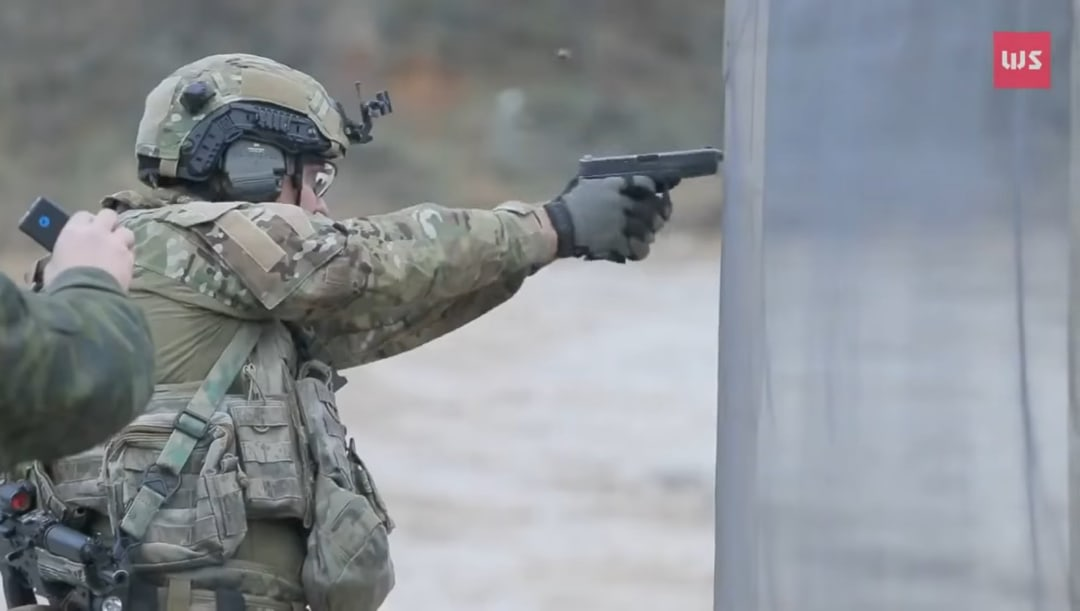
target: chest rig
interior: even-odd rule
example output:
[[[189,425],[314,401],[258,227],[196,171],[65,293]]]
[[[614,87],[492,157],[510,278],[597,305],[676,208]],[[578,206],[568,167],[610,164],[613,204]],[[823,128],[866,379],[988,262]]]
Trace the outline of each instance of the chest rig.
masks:
[[[293,338],[283,323],[240,323],[235,335],[201,384],[158,385],[145,412],[102,446],[31,470],[42,504],[59,517],[91,511],[106,517],[112,536],[129,550],[134,575],[167,575],[184,570],[210,574],[231,559],[248,534],[250,521],[293,520],[302,525],[308,539],[301,580],[306,604],[313,610],[376,610],[395,584],[387,537],[394,525],[340,418],[333,389],[334,370],[317,360],[297,361]],[[268,583],[280,576],[263,575]],[[247,579],[259,581],[257,571]]]

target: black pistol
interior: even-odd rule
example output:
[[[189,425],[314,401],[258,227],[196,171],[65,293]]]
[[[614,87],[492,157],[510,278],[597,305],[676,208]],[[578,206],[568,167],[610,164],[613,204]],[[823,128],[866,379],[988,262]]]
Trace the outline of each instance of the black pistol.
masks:
[[[698,149],[604,157],[585,156],[580,159],[578,177],[584,179],[591,179],[620,176],[644,175],[654,180],[660,188],[672,188],[683,179],[713,175],[717,173],[724,154],[718,148],[706,147]]]

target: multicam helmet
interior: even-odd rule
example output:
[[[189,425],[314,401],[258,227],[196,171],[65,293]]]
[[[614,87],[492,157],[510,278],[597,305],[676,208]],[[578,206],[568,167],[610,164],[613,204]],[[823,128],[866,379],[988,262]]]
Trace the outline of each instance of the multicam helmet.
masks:
[[[150,186],[164,186],[175,182],[206,183],[226,171],[226,153],[239,142],[260,155],[269,151],[292,167],[277,173],[295,172],[296,165],[314,160],[327,162],[345,155],[349,145],[370,142],[371,118],[392,112],[387,92],[380,92],[374,101],[361,103],[361,122],[353,121],[320,83],[308,75],[270,59],[248,54],[224,54],[209,56],[181,67],[158,84],[148,95],[136,138],[140,180]]]

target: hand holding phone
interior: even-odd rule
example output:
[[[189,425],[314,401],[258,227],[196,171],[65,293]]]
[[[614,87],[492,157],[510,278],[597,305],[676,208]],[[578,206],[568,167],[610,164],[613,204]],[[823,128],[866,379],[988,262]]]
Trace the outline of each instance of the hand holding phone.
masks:
[[[63,271],[77,267],[96,267],[110,274],[126,292],[132,278],[134,258],[133,254],[134,236],[130,230],[118,226],[118,214],[113,210],[103,209],[95,215],[84,211],[77,212],[69,218],[60,208],[45,198],[38,198],[20,221],[19,229],[53,254],[44,270],[43,281],[46,286]]]
[[[18,226],[21,231],[51,253],[54,249],[57,238],[69,219],[67,213],[45,197],[38,197],[23,216]]]

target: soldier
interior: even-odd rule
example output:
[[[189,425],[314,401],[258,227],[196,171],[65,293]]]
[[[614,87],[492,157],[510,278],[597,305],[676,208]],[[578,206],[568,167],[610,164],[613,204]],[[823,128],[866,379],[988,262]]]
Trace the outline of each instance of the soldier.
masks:
[[[100,443],[129,423],[149,400],[153,386],[154,354],[146,318],[126,296],[132,274],[134,238],[130,230],[116,227],[118,219],[115,211],[103,210],[95,216],[85,211],[74,214],[58,236],[53,255],[45,269],[45,293],[39,294],[18,288],[9,278],[0,275],[0,369],[5,377],[0,387],[0,473],[21,461],[49,460],[82,451]]]
[[[135,565],[127,608],[167,611],[208,609],[373,611],[395,585],[387,538],[394,525],[368,471],[343,427],[333,393],[345,382],[335,372],[412,349],[461,326],[511,298],[529,276],[560,257],[632,262],[645,258],[654,236],[671,214],[671,201],[647,178],[575,181],[546,204],[505,203],[493,209],[456,210],[429,203],[366,218],[333,221],[324,199],[348,146],[370,141],[371,117],[389,109],[375,102],[364,105],[358,122],[312,77],[266,58],[234,53],[207,57],[178,69],[149,93],[136,141],[139,177],[151,193],[121,192],[103,200],[137,236],[132,294],[147,314],[156,340],[159,385],[146,412],[102,449],[59,460],[34,472],[48,507],[81,506],[98,518],[97,531],[118,534]]]

